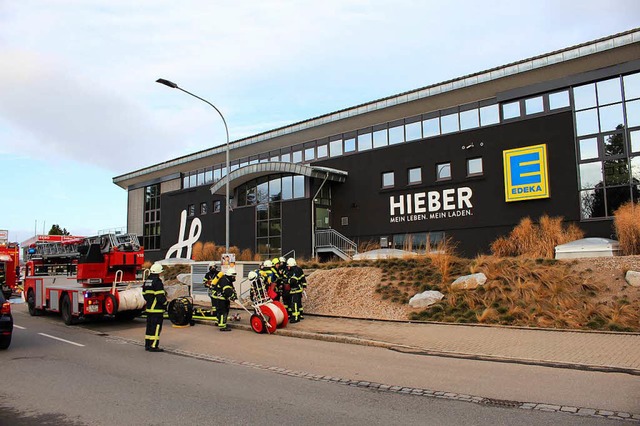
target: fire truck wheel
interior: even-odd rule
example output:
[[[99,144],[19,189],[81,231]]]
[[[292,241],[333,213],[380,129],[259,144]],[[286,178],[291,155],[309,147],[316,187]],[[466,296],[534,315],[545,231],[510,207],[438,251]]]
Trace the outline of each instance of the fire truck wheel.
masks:
[[[29,314],[32,316],[36,316],[41,315],[43,311],[41,309],[37,309],[36,307],[35,300],[35,295],[33,290],[29,290],[27,297],[27,302]]]
[[[118,303],[116,298],[115,295],[109,293],[105,296],[104,305],[104,310],[106,314],[113,315],[118,311]]]
[[[63,320],[66,325],[72,325],[76,323],[76,320],[72,317],[71,304],[68,294],[63,294],[60,305],[60,310],[61,316]]]
[[[252,314],[250,318],[250,323],[252,328],[256,333],[260,334],[265,332],[265,324],[263,320],[260,316],[256,314]]]

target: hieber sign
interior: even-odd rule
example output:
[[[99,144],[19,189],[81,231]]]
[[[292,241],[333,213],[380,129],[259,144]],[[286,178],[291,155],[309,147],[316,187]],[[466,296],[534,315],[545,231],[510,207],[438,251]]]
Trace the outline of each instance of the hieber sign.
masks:
[[[390,216],[390,223],[396,223],[411,222],[429,220],[469,216],[473,215],[473,205],[472,201],[473,191],[468,187],[460,187],[445,189],[411,193],[394,196],[389,196]]]

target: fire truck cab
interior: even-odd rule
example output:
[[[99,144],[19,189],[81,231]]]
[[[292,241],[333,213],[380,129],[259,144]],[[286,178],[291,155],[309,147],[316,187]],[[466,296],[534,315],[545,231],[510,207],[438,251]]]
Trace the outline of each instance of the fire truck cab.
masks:
[[[10,299],[12,293],[17,290],[18,286],[19,256],[19,249],[17,243],[3,242],[5,241],[0,240],[0,291],[2,291],[7,299]]]
[[[57,242],[37,242],[27,249],[26,275],[23,293],[31,315],[36,316],[46,311],[59,312],[65,324],[70,325],[82,319],[107,315],[132,318],[140,314],[145,304],[142,294],[142,282],[136,279],[144,261],[144,253],[135,234],[105,234],[92,237],[82,237],[67,241]]]

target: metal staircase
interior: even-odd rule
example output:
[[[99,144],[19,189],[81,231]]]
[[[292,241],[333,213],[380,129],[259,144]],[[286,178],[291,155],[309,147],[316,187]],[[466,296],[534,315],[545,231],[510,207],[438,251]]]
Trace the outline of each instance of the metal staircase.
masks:
[[[357,244],[340,233],[333,229],[322,229],[320,230],[316,230],[315,235],[315,249],[316,253],[332,253],[344,260],[351,260],[356,253],[357,255]]]

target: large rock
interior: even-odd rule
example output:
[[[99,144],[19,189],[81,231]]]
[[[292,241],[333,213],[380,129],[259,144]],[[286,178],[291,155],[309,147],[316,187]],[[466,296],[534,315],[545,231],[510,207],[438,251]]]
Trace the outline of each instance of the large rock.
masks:
[[[444,296],[441,292],[437,291],[427,291],[414,295],[409,301],[409,305],[412,307],[427,307],[440,301]]]
[[[487,278],[484,273],[477,273],[457,278],[451,285],[451,290],[471,290],[476,288],[485,284],[487,280]]]
[[[640,272],[631,270],[630,270],[626,272],[625,278],[626,282],[631,286],[636,287],[640,287]]]

